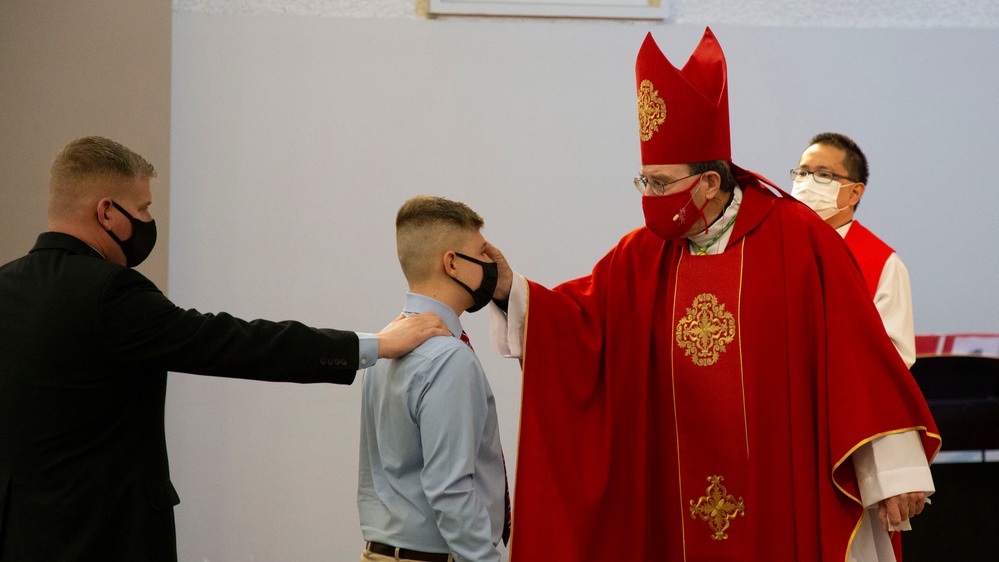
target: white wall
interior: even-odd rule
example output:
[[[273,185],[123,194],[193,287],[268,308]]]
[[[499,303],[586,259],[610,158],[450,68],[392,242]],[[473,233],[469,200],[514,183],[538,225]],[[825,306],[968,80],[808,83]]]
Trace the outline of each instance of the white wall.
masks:
[[[402,201],[418,193],[463,199],[486,218],[485,234],[521,272],[548,285],[584,274],[623,233],[642,224],[640,198],[630,183],[639,166],[633,64],[645,32],[651,29],[665,53],[681,66],[698,40],[704,26],[617,23],[312,17],[175,12],[174,26],[170,283],[172,300],[183,306],[271,319],[294,318],[323,326],[375,331],[400,311],[406,286],[395,259],[393,218]],[[993,155],[999,153],[999,111],[993,98],[999,82],[991,67],[999,55],[999,32],[986,30],[713,27],[728,56],[734,161],[782,184],[812,134],[828,129],[852,135],[869,155],[873,174],[858,217],[897,249],[912,275],[917,331],[997,331],[995,285],[999,233],[993,222],[999,196],[991,185]],[[356,560],[362,546],[355,508],[359,387],[295,386],[172,375],[168,400],[168,433],[174,479],[183,500],[177,511],[181,560]],[[515,462],[520,383],[518,365],[489,351],[485,312],[462,317],[482,359],[497,398],[508,463]]]
[[[995,0],[754,0],[660,0],[668,9],[670,23],[693,24],[771,26],[802,26],[832,28],[946,28],[951,27],[992,28],[999,27],[999,3]],[[396,18],[411,19],[417,17],[415,7],[421,0],[173,0],[175,9],[180,12],[226,14],[280,14],[348,18]],[[614,5],[614,0],[577,0],[582,4]]]

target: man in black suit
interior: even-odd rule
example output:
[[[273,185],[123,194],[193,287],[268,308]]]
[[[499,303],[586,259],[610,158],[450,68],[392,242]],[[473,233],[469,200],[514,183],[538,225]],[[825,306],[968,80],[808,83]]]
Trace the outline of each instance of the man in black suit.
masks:
[[[223,313],[215,315],[181,309],[168,300],[147,278],[130,268],[148,256],[157,235],[150,209],[153,166],[126,147],[101,137],[86,137],[68,144],[53,162],[49,190],[49,225],[29,254],[0,268],[0,561],[173,561],[177,558],[173,508],[180,500],[170,481],[164,429],[164,408],[167,371],[269,381],[351,383],[357,370],[384,358],[402,355],[432,336],[451,334],[435,314],[402,317],[378,335],[312,328],[296,322],[244,321]]]

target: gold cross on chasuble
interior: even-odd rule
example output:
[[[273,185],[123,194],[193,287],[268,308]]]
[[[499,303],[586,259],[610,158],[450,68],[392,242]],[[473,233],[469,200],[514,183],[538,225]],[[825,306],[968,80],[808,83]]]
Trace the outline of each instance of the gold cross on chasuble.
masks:
[[[672,508],[682,510],[684,551],[690,556],[712,558],[740,548],[740,542],[748,539],[733,522],[736,515],[746,516],[745,501],[753,506],[753,498],[740,497],[748,482],[749,452],[740,327],[740,318],[744,240],[717,255],[693,256],[681,251],[670,296],[672,315],[669,359],[676,432],[680,498],[680,505]],[[705,480],[711,483],[705,491]]]
[[[693,500],[690,501],[690,509],[692,517],[700,516],[702,520],[707,521],[715,533],[712,538],[716,540],[724,540],[729,537],[724,531],[729,528],[731,520],[738,515],[745,515],[744,502],[743,498],[736,498],[727,492],[727,488],[720,483],[725,477],[715,475],[707,478],[711,485],[706,489],[705,494],[695,504]]]

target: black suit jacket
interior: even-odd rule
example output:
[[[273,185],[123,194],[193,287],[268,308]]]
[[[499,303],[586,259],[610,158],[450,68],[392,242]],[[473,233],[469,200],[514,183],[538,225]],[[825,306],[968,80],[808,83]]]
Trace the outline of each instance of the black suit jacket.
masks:
[[[85,243],[64,233],[43,233],[29,254],[0,268],[0,561],[176,561],[173,508],[180,500],[170,481],[164,429],[164,407],[167,371],[271,381],[352,383],[358,367],[358,341],[355,332],[314,329],[295,322],[244,321],[225,314],[211,315],[176,307],[141,273],[108,262]]]

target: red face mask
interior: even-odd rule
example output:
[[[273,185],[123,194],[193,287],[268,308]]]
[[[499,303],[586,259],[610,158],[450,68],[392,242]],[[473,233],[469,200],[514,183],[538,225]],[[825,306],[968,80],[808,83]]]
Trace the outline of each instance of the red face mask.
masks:
[[[698,218],[703,219],[705,223],[705,234],[708,226],[703,210],[707,205],[707,199],[699,209],[694,203],[692,192],[700,183],[703,174],[688,189],[672,194],[660,196],[643,196],[643,209],[647,227],[661,239],[668,241],[682,237],[697,222]],[[688,212],[688,206],[693,208],[694,212]]]

